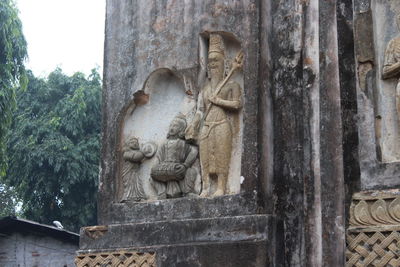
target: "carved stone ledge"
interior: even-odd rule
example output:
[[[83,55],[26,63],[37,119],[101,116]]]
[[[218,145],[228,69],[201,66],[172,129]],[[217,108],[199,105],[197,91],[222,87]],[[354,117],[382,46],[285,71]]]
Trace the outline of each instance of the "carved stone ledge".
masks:
[[[346,262],[346,267],[356,266],[359,267],[367,267],[372,266],[376,267],[391,266],[400,266],[400,190],[373,191],[369,191],[357,193],[353,195],[352,203],[350,209],[350,215],[349,226],[346,237],[347,241]]]
[[[91,238],[94,239],[96,239],[102,236],[108,231],[108,227],[105,225],[99,225],[101,226],[97,226],[85,227],[84,230],[85,234]]]
[[[75,263],[76,267],[96,267],[100,266],[121,267],[156,267],[156,254],[151,252],[144,253],[135,251],[121,250],[122,251],[103,252],[82,254],[78,255],[75,259]]]
[[[353,228],[363,228],[373,226],[396,225],[400,225],[400,190],[394,189],[396,190],[374,191],[367,191],[354,194],[350,210],[350,220],[349,222],[350,226],[349,231]]]

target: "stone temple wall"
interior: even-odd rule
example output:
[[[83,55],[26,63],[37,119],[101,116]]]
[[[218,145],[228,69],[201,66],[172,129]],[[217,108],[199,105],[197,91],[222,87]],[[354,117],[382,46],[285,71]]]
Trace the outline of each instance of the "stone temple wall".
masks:
[[[260,179],[258,163],[260,154],[259,131],[259,85],[269,78],[258,75],[260,68],[260,13],[258,1],[107,1],[103,103],[103,144],[99,193],[99,222],[103,225],[81,229],[81,240],[77,266],[95,266],[102,263],[115,262],[124,266],[230,266],[261,266],[273,264],[275,251],[266,248],[272,247],[276,220],[272,212],[272,201],[264,202],[264,193],[261,183],[271,191],[271,178]],[[209,102],[213,94],[222,102],[218,104]],[[174,134],[175,127],[180,134]]]
[[[354,177],[353,191],[350,207],[347,214],[348,222],[346,233],[347,244],[346,259],[346,266],[400,266],[400,256],[398,252],[398,229],[400,225],[397,212],[398,208],[398,190],[400,183],[399,170],[399,116],[400,98],[397,86],[399,77],[396,66],[399,43],[398,38],[400,29],[397,21],[400,13],[400,3],[396,1],[388,1],[371,0],[367,1],[354,1],[354,13],[355,67],[357,82],[356,86],[357,98],[357,124],[359,141],[357,149],[359,158],[360,174]]]
[[[289,0],[119,1],[107,0],[104,70],[102,152],[98,208],[100,225],[82,228],[76,266],[89,267],[104,264],[117,266],[399,266],[398,245],[398,229],[399,145],[400,90],[397,85],[400,72],[400,42],[398,48],[396,18],[400,11],[400,2],[392,0]]]

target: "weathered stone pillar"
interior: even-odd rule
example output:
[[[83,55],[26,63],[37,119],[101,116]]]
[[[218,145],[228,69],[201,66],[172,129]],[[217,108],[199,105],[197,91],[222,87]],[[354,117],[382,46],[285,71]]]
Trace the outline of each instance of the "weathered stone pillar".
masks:
[[[322,249],[323,265],[328,266],[343,266],[345,261],[345,194],[343,160],[343,150],[342,145],[343,141],[342,122],[341,97],[339,74],[339,62],[337,24],[337,1],[333,0],[326,1],[320,0],[320,67],[320,87],[321,97],[320,102],[321,122],[320,126],[321,132],[321,144],[320,148],[321,154],[321,191],[322,213]]]
[[[283,221],[283,236],[285,247],[284,266],[344,266],[345,195],[342,142],[343,142],[341,95],[338,50],[337,1],[293,1],[271,1],[272,27],[271,41],[272,61],[272,88],[274,128],[274,175],[275,193],[279,199],[275,208],[277,214]]]

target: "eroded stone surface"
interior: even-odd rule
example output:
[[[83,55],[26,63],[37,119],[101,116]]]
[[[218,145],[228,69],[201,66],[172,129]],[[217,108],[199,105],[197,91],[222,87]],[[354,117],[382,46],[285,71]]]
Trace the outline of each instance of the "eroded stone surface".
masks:
[[[391,40],[400,34],[396,21],[396,16],[399,12],[400,3],[396,1],[364,1],[358,0],[354,2],[355,14],[355,27],[356,57],[357,63],[355,67],[357,78],[357,122],[359,141],[358,149],[360,177],[354,171],[351,179],[355,190],[383,189],[399,185],[399,177],[400,165],[398,161],[399,145],[399,124],[396,108],[396,78],[383,79],[382,74],[385,62],[385,55],[387,47]],[[352,152],[353,156],[358,152]]]
[[[374,37],[377,72],[376,71],[377,94],[375,115],[377,127],[377,140],[381,150],[381,160],[384,162],[395,162],[400,160],[400,139],[399,118],[396,106],[396,90],[398,79],[391,69],[397,57],[396,47],[396,38],[400,33],[398,28],[396,19],[397,15],[400,10],[400,3],[389,2],[373,1],[372,14],[374,26]]]
[[[136,164],[135,173],[135,179],[131,179],[131,184],[126,183],[125,174],[126,177],[126,162],[124,156],[125,150],[123,144],[133,136],[137,138],[142,142],[155,144],[153,151],[162,145],[167,135],[169,126],[174,117],[181,113],[187,114],[190,118],[190,112],[195,108],[196,103],[193,97],[185,91],[185,87],[183,83],[171,70],[165,69],[160,69],[148,75],[149,77],[141,90],[135,93],[133,99],[127,106],[122,109],[122,113],[124,118],[121,127],[122,134],[119,143],[123,148],[118,158],[120,167],[117,181],[115,181],[119,188],[119,194],[123,195],[122,200],[127,201],[141,201],[157,197],[157,192],[151,184],[151,168],[157,160],[156,158],[146,157],[148,160],[144,161],[140,159]],[[126,190],[133,187],[137,193],[127,197],[125,193],[133,190]],[[197,190],[199,190],[200,185],[198,181],[197,186]],[[133,170],[133,165],[128,167]]]
[[[104,88],[103,100],[104,104],[102,168],[100,187],[100,213],[108,211],[107,206],[118,201],[123,191],[120,173],[121,169],[121,145],[127,136],[134,135],[144,142],[152,141],[159,145],[164,141],[169,123],[178,112],[191,116],[191,110],[204,83],[207,60],[209,32],[217,32],[223,34],[226,42],[227,70],[241,47],[244,54],[243,74],[232,77],[234,81],[238,82],[243,91],[243,107],[238,120],[240,125],[233,127],[238,133],[234,138],[233,145],[230,169],[231,176],[228,180],[228,193],[237,193],[241,191],[251,191],[257,189],[257,116],[257,88],[258,78],[256,74],[258,65],[258,31],[257,27],[258,13],[256,1],[249,1],[230,3],[185,3],[185,9],[179,2],[167,1],[160,3],[149,1],[136,6],[131,3],[118,3],[109,1],[107,10]],[[140,177],[144,177],[143,186],[145,192],[151,197],[156,195],[150,184],[148,177],[155,158],[141,162]],[[151,106],[157,96],[167,96],[167,104],[160,101],[157,107]],[[154,119],[156,111],[161,119]],[[173,102],[168,102],[173,95]],[[157,127],[157,135],[154,132]]]

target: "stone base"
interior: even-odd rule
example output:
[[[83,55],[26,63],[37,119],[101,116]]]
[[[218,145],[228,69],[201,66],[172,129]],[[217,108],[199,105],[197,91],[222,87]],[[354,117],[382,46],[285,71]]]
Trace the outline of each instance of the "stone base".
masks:
[[[265,213],[258,205],[258,201],[257,192],[252,192],[233,195],[228,195],[212,198],[181,198],[149,201],[143,202],[111,203],[106,209],[100,210],[99,223],[104,225],[117,224],[121,224],[133,222],[137,223],[148,222],[193,219],[233,216],[250,215],[254,214]]]
[[[90,267],[97,265],[78,265],[82,261],[91,254],[91,258],[99,260],[118,262],[118,266],[156,266],[160,267],[187,266],[273,266],[275,252],[274,254],[271,243],[274,243],[275,221],[274,216],[257,214],[241,216],[165,221],[149,223],[135,223],[117,224],[105,226],[87,227],[81,229],[80,250],[77,258],[77,266]],[[128,264],[128,260],[142,263],[142,265]],[[133,260],[133,256],[138,257],[137,260]],[[154,264],[150,265],[153,257]]]

